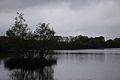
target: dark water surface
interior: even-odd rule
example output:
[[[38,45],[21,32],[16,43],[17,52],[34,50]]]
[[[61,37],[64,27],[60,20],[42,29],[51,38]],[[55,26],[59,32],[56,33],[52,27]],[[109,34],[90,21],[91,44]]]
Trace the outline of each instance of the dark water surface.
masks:
[[[103,50],[82,50],[82,53],[81,50],[67,51],[57,51],[61,53],[56,55],[57,59],[57,62],[53,64],[49,65],[42,65],[42,64],[39,66],[35,64],[34,63],[34,67],[29,65],[21,65],[17,66],[17,67],[11,64],[10,65],[6,64],[8,65],[5,64],[5,60],[1,60],[0,65],[0,80],[36,80],[120,80],[120,49],[107,49]],[[61,54],[63,53],[71,53],[69,54]],[[76,54],[71,54],[74,53]],[[24,67],[27,66],[26,68]],[[18,62],[19,64],[19,61]],[[11,65],[13,66],[10,66]]]

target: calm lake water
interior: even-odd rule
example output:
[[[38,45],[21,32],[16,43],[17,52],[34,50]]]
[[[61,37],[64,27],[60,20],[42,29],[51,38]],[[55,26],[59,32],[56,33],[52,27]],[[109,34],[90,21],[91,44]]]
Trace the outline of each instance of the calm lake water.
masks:
[[[57,58],[57,63],[53,65],[49,66],[46,66],[35,69],[31,68],[27,69],[27,70],[22,67],[22,69],[20,68],[16,68],[10,69],[7,67],[5,67],[5,61],[3,60],[1,60],[0,65],[0,80],[27,80],[26,76],[30,78],[32,79],[30,80],[120,80],[120,49],[106,49],[102,50],[72,50],[74,51],[69,50],[55,51],[60,53],[55,55]],[[68,54],[65,54],[66,52]],[[64,54],[62,54],[63,52]],[[42,70],[42,74],[41,72]]]

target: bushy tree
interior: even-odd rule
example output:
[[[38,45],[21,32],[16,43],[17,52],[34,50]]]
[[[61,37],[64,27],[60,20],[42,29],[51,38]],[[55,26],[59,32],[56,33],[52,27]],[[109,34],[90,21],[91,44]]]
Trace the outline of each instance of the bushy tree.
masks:
[[[25,19],[23,17],[24,14],[22,13],[18,13],[16,14],[19,16],[15,17],[15,23],[10,29],[6,31],[6,35],[9,37],[18,37],[24,39],[26,38],[27,32],[28,30],[26,22],[25,24]]]
[[[54,38],[54,34],[55,34],[54,30],[49,28],[49,24],[43,23],[39,23],[35,31],[34,30],[35,38],[38,40],[50,40]]]
[[[35,31],[34,32],[34,37],[36,41],[37,39],[38,43],[37,45],[36,45],[38,49],[40,49],[42,51],[48,50],[53,48],[54,44],[54,36],[55,38],[54,34],[55,34],[54,30],[49,27],[49,24],[43,23],[39,23],[37,26]]]

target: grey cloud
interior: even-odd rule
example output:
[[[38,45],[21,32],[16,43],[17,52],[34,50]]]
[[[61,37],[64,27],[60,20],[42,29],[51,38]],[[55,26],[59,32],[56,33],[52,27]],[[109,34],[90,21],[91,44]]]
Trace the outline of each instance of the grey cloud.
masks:
[[[53,4],[51,5],[58,4],[59,5],[61,3],[69,3],[71,8],[83,7],[88,6],[91,4],[102,2],[109,1],[115,1],[120,2],[119,0],[0,0],[0,11],[4,11],[19,10],[24,9],[29,7],[33,7],[37,5],[42,6],[50,5]]]
[[[81,34],[91,36],[95,36],[102,35],[106,37],[107,38],[112,38],[118,36],[118,34],[120,38],[119,32],[120,28],[120,5],[120,0],[0,0],[0,34],[6,33],[5,32],[13,22],[13,19],[15,15],[15,12],[20,10],[21,11],[24,13],[25,13],[25,17],[27,20],[28,24],[33,25],[34,25],[41,21],[51,23],[50,27],[51,26],[54,28],[58,35],[77,35]],[[35,25],[34,28],[32,25],[31,29],[35,29]],[[8,11],[10,12],[7,12]]]

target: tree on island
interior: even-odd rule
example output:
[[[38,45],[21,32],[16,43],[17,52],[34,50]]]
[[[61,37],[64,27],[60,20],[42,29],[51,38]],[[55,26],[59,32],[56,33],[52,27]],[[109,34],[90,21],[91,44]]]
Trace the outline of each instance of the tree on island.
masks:
[[[25,14],[21,13],[17,13],[17,17],[15,17],[15,23],[11,28],[6,31],[6,36],[8,37],[6,37],[8,41],[8,43],[10,46],[10,50],[18,50],[16,51],[21,50],[19,51],[23,50],[21,51],[28,50],[38,50],[40,51],[36,54],[35,52],[35,54],[30,52],[28,52],[24,54],[21,55],[23,55],[32,56],[30,55],[34,56],[39,55],[39,57],[42,57],[40,58],[48,56],[48,51],[51,49],[53,49],[54,42],[54,38],[55,34],[54,30],[49,27],[49,24],[45,23],[39,23],[37,26],[35,31],[34,32],[34,33],[31,31],[30,30],[28,27],[28,26],[25,22],[25,20],[23,16]]]
[[[55,33],[53,29],[50,29],[49,24],[43,23],[39,23],[37,26],[35,31],[34,32],[34,37],[37,42],[38,40],[38,44],[34,46],[37,46],[38,50],[39,48],[41,52],[39,56],[43,56],[42,57],[44,56],[45,57],[49,56],[48,55],[46,51],[48,51],[53,48],[54,42]]]

